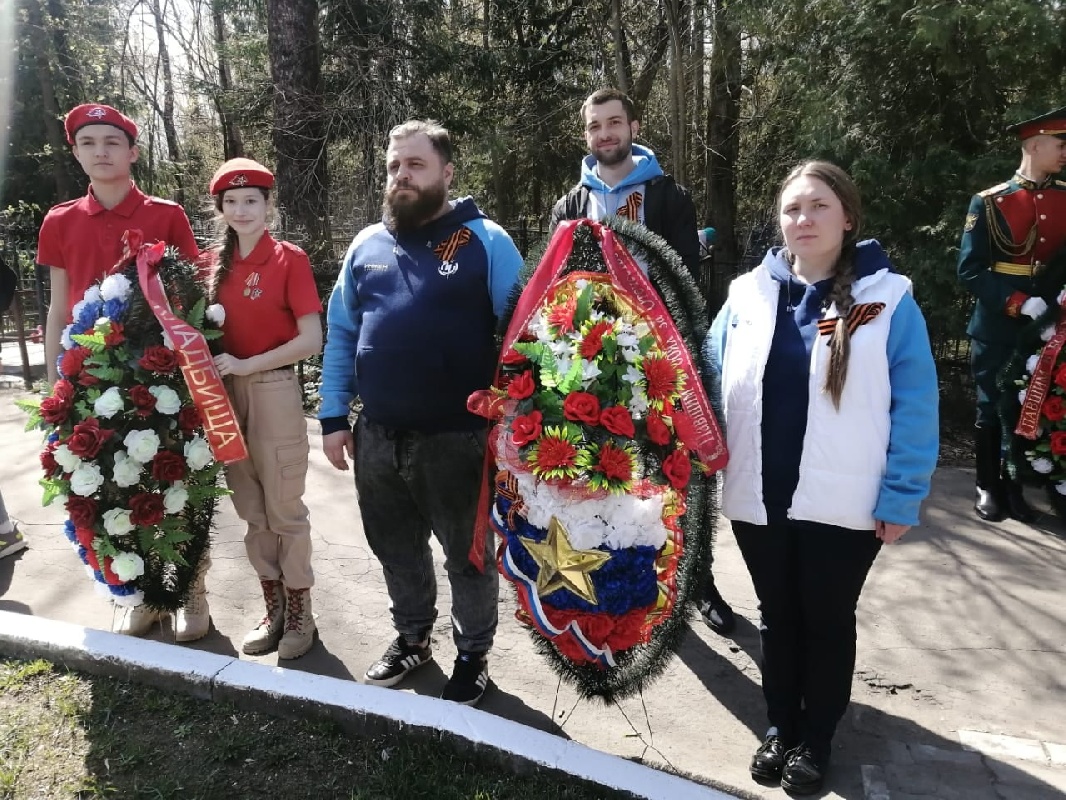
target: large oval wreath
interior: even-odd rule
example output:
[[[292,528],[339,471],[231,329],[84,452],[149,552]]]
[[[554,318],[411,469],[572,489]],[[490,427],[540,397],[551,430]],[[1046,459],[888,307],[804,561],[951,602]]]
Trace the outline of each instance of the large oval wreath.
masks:
[[[708,559],[718,507],[714,471],[724,465],[725,448],[699,378],[699,347],[706,330],[706,307],[688,271],[662,239],[627,221],[611,218],[600,225],[586,221],[561,225],[536,270],[525,269],[507,317],[498,378],[490,392],[472,398],[471,407],[498,421],[488,441],[496,462],[491,523],[502,540],[497,561],[502,574],[515,586],[520,606],[518,615],[555,671],[574,684],[582,696],[621,697],[639,690],[664,669],[685,628]],[[630,253],[647,266],[651,286],[636,269]],[[615,270],[622,260],[630,265],[628,273]]]
[[[49,396],[40,401],[20,401],[20,406],[31,414],[27,429],[38,427],[48,434],[42,457],[44,503],[62,502],[69,516],[63,529],[100,593],[122,606],[146,605],[169,611],[181,606],[197,568],[208,549],[209,535],[218,498],[227,492],[216,483],[222,465],[216,461],[203,430],[203,422],[179,366],[179,356],[165,336],[139,285],[136,263],[132,261],[89,288],[73,310],[73,322],[64,330],[58,368],[60,377]],[[207,340],[219,337],[224,314],[219,306],[208,309],[196,268],[169,251],[156,265],[173,314],[202,332]]]

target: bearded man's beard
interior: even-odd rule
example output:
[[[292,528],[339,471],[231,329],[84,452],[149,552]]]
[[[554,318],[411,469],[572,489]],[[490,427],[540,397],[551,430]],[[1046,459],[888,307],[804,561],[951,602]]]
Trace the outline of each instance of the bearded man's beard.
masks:
[[[442,180],[436,184],[423,188],[402,184],[395,185],[387,191],[382,204],[384,222],[389,229],[395,233],[410,233],[426,224],[440,209],[447,198],[447,188]],[[406,190],[414,193],[413,197],[407,194],[400,195],[400,190]]]

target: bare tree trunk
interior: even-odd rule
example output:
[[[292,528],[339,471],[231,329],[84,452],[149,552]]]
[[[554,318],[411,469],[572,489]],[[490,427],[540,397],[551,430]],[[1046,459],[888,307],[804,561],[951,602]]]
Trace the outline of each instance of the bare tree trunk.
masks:
[[[61,120],[62,113],[58,106],[49,59],[51,49],[45,27],[45,17],[39,0],[25,0],[26,22],[34,52],[35,71],[41,88],[46,136],[51,152],[52,171],[59,201],[71,200],[74,195],[74,187],[67,171],[65,163],[68,155],[65,133]]]
[[[645,62],[643,67],[633,83],[633,91],[628,94],[641,112],[645,108],[670,40],[666,24],[661,16],[657,21],[654,32],[654,45]]]
[[[175,169],[175,175],[177,186],[173,200],[183,205],[185,201],[185,176],[178,136],[174,118],[174,86],[168,47],[166,41],[166,27],[164,23],[163,11],[159,0],[151,0],[151,9],[154,21],[160,63],[163,75],[163,102],[161,113],[168,156]]]
[[[216,53],[218,61],[219,83],[219,91],[213,93],[216,111],[219,116],[223,141],[224,156],[226,160],[245,155],[240,128],[230,113],[225,99],[232,90],[232,81],[227,50],[225,23],[222,0],[212,0],[212,18]]]
[[[288,224],[287,234],[299,239],[298,243],[307,251],[321,287],[331,282],[337,267],[332,244],[329,211],[329,185],[326,143],[326,128],[321,76],[318,0],[267,0],[268,42],[272,78],[274,85],[272,138],[277,154],[277,194],[281,209]]]
[[[622,16],[622,0],[610,0],[610,23],[614,46],[614,66],[616,87],[627,95],[631,94],[632,78],[632,64]]]
[[[62,99],[66,101],[60,105],[73,105],[85,101],[81,69],[81,66],[74,57],[67,35],[67,10],[62,0],[48,0],[46,9],[52,20],[52,39],[56,61],[62,79],[56,82],[61,83],[67,96],[61,99],[57,94],[57,100]]]
[[[707,140],[709,149],[707,165],[707,220],[717,231],[715,243],[716,258],[731,269],[739,260],[736,231],[736,166],[739,150],[740,85],[741,63],[741,40],[739,28],[730,18],[726,0],[713,0],[712,17],[712,50],[710,66],[710,98],[707,115]]]
[[[686,57],[681,26],[684,14],[683,0],[665,0],[664,7],[666,11],[670,37],[670,81],[669,85],[671,146],[672,154],[672,173],[679,183],[686,184],[686,154],[687,132],[685,74]]]

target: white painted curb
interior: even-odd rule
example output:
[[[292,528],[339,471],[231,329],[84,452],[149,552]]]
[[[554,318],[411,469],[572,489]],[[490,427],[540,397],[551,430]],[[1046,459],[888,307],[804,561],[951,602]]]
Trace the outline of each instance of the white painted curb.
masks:
[[[0,654],[22,658],[41,658],[91,673],[101,674],[190,694],[201,699],[225,700],[268,713],[326,716],[362,730],[412,728],[444,734],[460,745],[479,750],[492,750],[524,762],[653,800],[738,800],[734,796],[482,711],[441,700],[227,657],[172,645],[133,638],[22,614],[0,611]]]

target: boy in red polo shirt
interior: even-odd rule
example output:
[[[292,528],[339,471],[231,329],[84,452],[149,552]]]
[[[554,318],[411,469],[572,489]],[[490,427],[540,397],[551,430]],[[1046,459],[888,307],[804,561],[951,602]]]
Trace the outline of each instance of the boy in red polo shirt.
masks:
[[[145,243],[164,241],[176,247],[185,259],[196,260],[199,251],[187,217],[179,204],[143,194],[131,180],[131,167],[140,154],[135,143],[138,129],[133,121],[110,106],[84,103],[71,110],[65,120],[66,135],[73,154],[91,181],[88,192],[83,198],[54,206],[45,217],[39,235],[37,263],[50,269],[51,295],[44,340],[48,381],[55,384],[63,329],[71,319],[71,309],[82,299],[84,292],[121,258],[123,233],[129,229],[141,230]],[[123,609],[113,622],[112,631],[135,636],[146,635],[158,616],[140,606]],[[180,640],[183,625],[176,624]]]
[[[128,229],[140,229],[146,243],[164,241],[178,249],[185,258],[195,261],[199,252],[188,219],[179,204],[143,194],[131,180],[131,166],[138,160],[139,152],[135,142],[139,130],[133,121],[110,106],[99,104],[82,104],[71,110],[65,120],[66,135],[74,156],[90,179],[89,192],[82,198],[57,205],[47,214],[40,230],[37,263],[50,269],[51,295],[45,335],[46,361],[49,381],[53,383],[58,379],[56,362],[61,350],[61,331],[71,319],[71,310],[91,284],[102,277],[122,256],[122,235]]]

